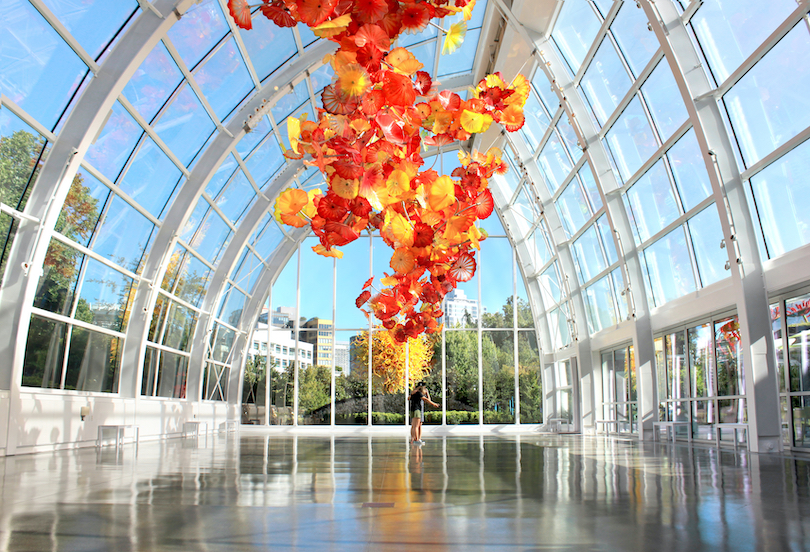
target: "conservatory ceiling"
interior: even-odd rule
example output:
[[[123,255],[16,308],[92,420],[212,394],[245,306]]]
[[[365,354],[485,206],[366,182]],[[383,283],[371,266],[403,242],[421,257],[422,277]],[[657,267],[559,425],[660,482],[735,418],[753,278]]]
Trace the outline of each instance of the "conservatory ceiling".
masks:
[[[462,92],[489,71],[501,71],[507,80],[522,72],[532,81],[524,128],[509,135],[493,129],[463,145],[484,150],[495,144],[503,149],[512,169],[491,184],[498,217],[515,249],[545,353],[561,351],[598,333],[632,339],[624,320],[649,318],[651,311],[706,288],[727,290],[733,262],[744,256],[754,268],[807,242],[807,237],[780,224],[769,201],[760,205],[763,222],[752,218],[740,183],[747,181],[752,202],[780,194],[778,170],[800,167],[807,156],[807,95],[790,97],[789,90],[807,90],[807,72],[778,73],[780,65],[803,67],[809,44],[803,22],[808,2],[648,2],[479,0],[463,46],[453,54],[441,55],[443,32],[434,26],[400,38],[442,86]],[[322,61],[335,45],[316,38],[305,25],[286,30],[256,16],[252,32],[237,29],[223,0],[135,1],[6,0],[2,8],[4,59],[0,124],[4,138],[22,130],[41,138],[42,162],[34,188],[2,201],[17,210],[21,237],[7,253],[4,307],[0,322],[14,328],[30,312],[53,321],[78,318],[64,297],[38,302],[36,290],[23,284],[26,273],[54,258],[85,267],[64,293],[82,293],[82,281],[115,281],[116,289],[128,289],[125,313],[105,327],[111,337],[150,336],[150,317],[131,315],[149,310],[156,289],[171,308],[213,318],[228,300],[244,305],[235,330],[249,331],[264,304],[268,288],[308,232],[279,226],[273,218],[273,202],[283,188],[322,189],[325,184],[319,171],[283,157],[287,117],[315,116],[322,89],[333,80],[332,68]],[[103,207],[93,220],[74,219],[51,206],[78,201],[76,195]],[[752,91],[776,74],[783,81],[770,99],[755,98]],[[712,163],[724,174],[737,175],[722,205]],[[204,362],[206,335],[200,330],[191,339],[192,361]],[[126,340],[125,348],[137,358],[144,338]],[[83,289],[100,301],[105,290],[89,284]],[[706,155],[707,135],[717,144],[715,159]],[[43,232],[25,232],[27,225],[42,219]],[[690,91],[701,100],[688,107],[681,97]],[[725,247],[734,222],[740,239]],[[696,67],[685,74],[672,67]],[[122,391],[138,384],[122,381]]]

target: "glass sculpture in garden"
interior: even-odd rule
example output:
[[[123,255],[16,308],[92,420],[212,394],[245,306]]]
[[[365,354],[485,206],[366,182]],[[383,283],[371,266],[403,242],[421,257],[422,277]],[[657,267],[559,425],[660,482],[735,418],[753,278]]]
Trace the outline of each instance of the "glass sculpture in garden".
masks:
[[[229,0],[228,9],[239,27],[250,30],[253,9],[285,28],[304,23],[319,37],[334,41],[340,46],[328,59],[336,73],[332,83],[324,88],[317,121],[288,118],[289,147],[284,156],[318,167],[328,182],[328,191],[289,189],[281,193],[274,206],[277,221],[295,227],[310,226],[321,242],[313,248],[320,255],[342,257],[341,247],[357,239],[363,231],[377,230],[393,252],[389,265],[393,271],[380,279],[383,288],[375,291],[370,278],[355,303],[369,315],[373,314],[398,343],[439,329],[442,298],[460,282],[470,281],[476,270],[474,251],[485,237],[475,222],[491,215],[494,205],[487,179],[508,169],[499,149],[460,155],[461,166],[447,176],[430,169],[425,170],[420,148],[467,140],[475,133],[485,132],[494,121],[512,133],[524,125],[523,107],[529,94],[529,83],[520,73],[508,84],[499,73],[485,76],[465,101],[453,91],[437,92],[431,78],[412,52],[392,45],[401,32],[420,33],[434,19],[462,13],[464,18],[447,29],[442,53],[454,52],[462,42],[476,0],[429,0],[406,2],[395,0],[265,0],[258,6],[251,6],[244,0]]]

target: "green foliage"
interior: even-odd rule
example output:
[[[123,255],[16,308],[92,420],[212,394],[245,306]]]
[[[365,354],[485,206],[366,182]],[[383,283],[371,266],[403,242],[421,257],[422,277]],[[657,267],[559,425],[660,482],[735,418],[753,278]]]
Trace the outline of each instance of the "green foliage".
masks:
[[[513,302],[513,297],[508,297],[506,303],[499,312],[489,313],[484,313],[482,317],[482,327],[487,328],[513,328],[513,322],[514,311]],[[534,328],[533,318],[529,304],[522,299],[518,298],[518,328]]]

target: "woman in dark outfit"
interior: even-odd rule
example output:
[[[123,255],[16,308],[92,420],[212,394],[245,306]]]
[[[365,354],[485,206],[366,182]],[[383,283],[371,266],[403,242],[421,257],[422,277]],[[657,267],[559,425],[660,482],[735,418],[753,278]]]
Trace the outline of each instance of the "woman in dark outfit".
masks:
[[[418,445],[425,444],[421,439],[422,422],[424,414],[423,409],[423,401],[428,403],[437,408],[439,405],[431,400],[424,382],[419,382],[409,397],[410,408],[412,415],[411,431],[410,442]]]

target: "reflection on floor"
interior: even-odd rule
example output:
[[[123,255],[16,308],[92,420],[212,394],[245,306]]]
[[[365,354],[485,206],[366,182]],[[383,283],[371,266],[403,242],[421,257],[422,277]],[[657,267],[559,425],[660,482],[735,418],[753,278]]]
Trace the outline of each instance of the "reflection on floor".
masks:
[[[748,454],[742,451],[575,436],[433,437],[422,447],[409,447],[404,437],[302,437],[245,433],[163,441],[126,446],[118,455],[113,448],[0,458],[3,480],[0,513],[0,550],[229,551],[255,550],[372,551],[505,550],[514,551],[561,550],[810,550],[810,463],[806,459]]]

